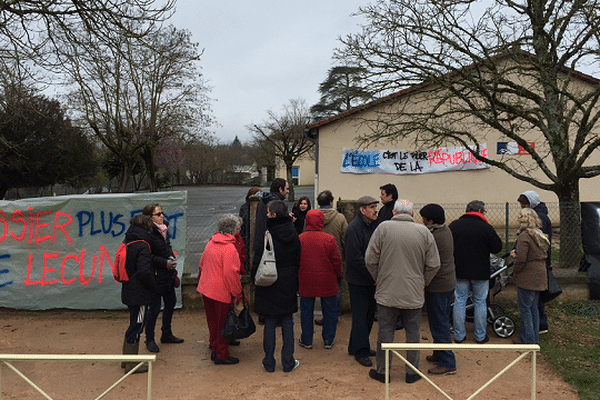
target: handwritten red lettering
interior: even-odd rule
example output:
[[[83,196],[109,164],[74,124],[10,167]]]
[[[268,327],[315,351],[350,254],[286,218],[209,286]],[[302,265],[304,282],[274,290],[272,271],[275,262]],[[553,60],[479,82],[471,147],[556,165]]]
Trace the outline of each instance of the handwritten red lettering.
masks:
[[[26,280],[24,282],[25,285],[36,285],[41,284],[41,280],[36,281],[32,281],[30,280],[32,265],[33,256],[31,253],[28,257],[28,264]]]
[[[56,243],[56,232],[57,230],[61,230],[65,236],[65,237],[71,246],[73,246],[73,242],[71,238],[65,229],[66,226],[70,225],[73,220],[73,218],[69,215],[65,213],[61,212],[57,212],[55,215],[54,222],[53,239],[53,243]],[[61,224],[57,224],[59,216],[67,218],[67,222]]]
[[[58,282],[58,279],[53,280],[49,281],[46,280],[46,274],[51,273],[57,271],[55,270],[57,269],[48,267],[48,260],[51,259],[55,259],[59,257],[59,254],[55,253],[44,253],[43,258],[43,268],[42,273],[41,286],[44,286],[50,284],[54,284]]]
[[[26,234],[27,228],[27,223],[25,219],[24,218],[23,219],[24,215],[20,210],[15,210],[12,215],[12,221],[16,223],[17,223],[21,222],[23,225],[23,229],[20,237],[16,236],[15,237],[14,230],[10,233],[11,237],[18,241],[22,241],[24,238]]]
[[[6,238],[8,231],[8,224],[6,220],[6,216],[4,212],[0,210],[0,216],[1,214],[0,221],[2,222],[3,226],[4,227],[2,236],[0,238],[0,242],[4,241],[5,237]]]
[[[49,226],[49,224],[45,223],[40,223],[40,216],[51,214],[51,212],[49,211],[42,211],[44,212],[40,212],[36,213],[36,217],[35,236],[36,238],[35,243],[38,244],[46,240],[48,240],[52,237],[48,234],[41,237],[39,235],[39,230]]]
[[[74,254],[70,254],[65,257],[62,262],[61,267],[61,278],[64,285],[69,285],[75,281],[77,277],[74,277],[71,279],[67,281],[65,277],[65,268],[66,262],[70,259],[72,259],[77,263],[81,261],[79,260],[84,258],[82,256],[80,259],[80,257]]]

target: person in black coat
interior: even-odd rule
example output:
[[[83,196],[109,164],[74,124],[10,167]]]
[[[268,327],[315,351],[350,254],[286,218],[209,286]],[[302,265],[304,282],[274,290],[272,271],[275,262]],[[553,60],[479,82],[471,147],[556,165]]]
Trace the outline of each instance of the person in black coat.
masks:
[[[299,235],[305,231],[306,219],[307,212],[311,209],[311,205],[310,200],[307,196],[302,196],[296,203],[293,207],[292,210],[293,221],[296,231]]]
[[[453,221],[449,226],[454,240],[454,253],[457,282],[455,289],[455,301],[453,311],[453,325],[455,342],[460,343],[466,339],[465,320],[467,299],[470,290],[473,294],[475,339],[478,344],[486,343],[489,339],[486,333],[487,323],[487,301],[489,289],[490,271],[490,254],[502,251],[502,241],[494,229],[488,222],[485,216],[485,205],[482,201],[474,200],[467,205],[466,213],[457,220]]]
[[[121,301],[128,307],[130,315],[130,322],[124,338],[123,347],[123,354],[139,354],[139,339],[144,326],[145,316],[149,305],[157,289],[151,264],[150,241],[150,232],[152,228],[152,221],[148,216],[136,215],[131,219],[129,228],[126,233],[124,242],[127,246],[126,269],[129,281],[122,282],[121,295]],[[128,372],[136,366],[136,362],[122,363],[122,367]],[[147,366],[138,368],[135,372],[147,372]]]
[[[269,203],[267,207],[267,228],[272,236],[278,277],[276,282],[267,287],[256,286],[254,310],[259,316],[263,316],[265,321],[264,326],[263,348],[265,353],[262,363],[264,369],[271,373],[275,370],[276,361],[274,357],[276,324],[281,324],[282,330],[282,364],[284,372],[289,372],[296,368],[300,363],[294,359],[294,338],[292,314],[298,311],[298,273],[300,265],[301,249],[301,244],[284,201],[275,200]],[[255,248],[255,260],[260,261],[265,247]],[[253,281],[256,274],[256,267],[252,273]]]
[[[161,310],[161,306],[164,299],[164,306],[161,330],[161,343],[183,343],[184,339],[173,336],[171,325],[173,315],[177,300],[175,290],[179,285],[177,274],[175,256],[171,247],[168,232],[168,227],[160,204],[151,204],[145,206],[142,212],[145,215],[150,216],[153,221],[150,242],[152,251],[151,260],[158,289],[150,304],[146,319],[146,348],[152,352],[160,352],[155,340],[155,328],[158,316]]]

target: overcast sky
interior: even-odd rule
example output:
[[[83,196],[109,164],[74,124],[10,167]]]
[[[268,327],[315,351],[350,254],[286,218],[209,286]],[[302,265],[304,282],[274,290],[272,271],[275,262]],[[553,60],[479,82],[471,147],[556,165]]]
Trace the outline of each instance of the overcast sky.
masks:
[[[227,1],[203,0],[178,0],[175,13],[170,22],[177,27],[190,30],[193,35],[192,40],[205,50],[200,63],[204,77],[212,88],[211,96],[214,117],[221,126],[214,127],[213,131],[222,142],[231,142],[237,135],[242,142],[249,140],[251,135],[245,127],[253,123],[259,124],[267,119],[267,111],[271,110],[279,114],[288,100],[303,98],[309,107],[319,101],[318,85],[326,78],[328,69],[333,66],[333,49],[341,46],[338,37],[359,31],[359,25],[364,19],[350,15],[357,12],[359,7],[368,4],[370,0],[306,0],[298,1],[274,0],[249,0]]]

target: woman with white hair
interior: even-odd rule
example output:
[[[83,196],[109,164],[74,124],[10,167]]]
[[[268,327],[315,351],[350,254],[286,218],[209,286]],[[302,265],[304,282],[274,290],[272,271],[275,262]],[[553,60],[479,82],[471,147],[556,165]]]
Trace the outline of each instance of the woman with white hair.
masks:
[[[540,292],[546,290],[548,282],[546,264],[547,250],[550,244],[546,235],[540,230],[541,222],[536,212],[530,208],[523,208],[517,219],[520,227],[518,233],[516,248],[510,252],[514,259],[513,280],[517,288],[519,312],[521,319],[519,338],[515,343],[528,344],[539,344],[539,314],[538,305]]]
[[[225,322],[233,298],[239,298],[242,294],[242,288],[240,280],[240,258],[235,244],[236,240],[235,236],[240,231],[241,219],[233,214],[225,214],[219,219],[217,231],[207,244],[200,261],[199,281],[197,290],[203,297],[210,338],[211,358],[215,364],[237,364],[240,359],[230,356],[229,351],[230,340],[221,337],[221,330]]]

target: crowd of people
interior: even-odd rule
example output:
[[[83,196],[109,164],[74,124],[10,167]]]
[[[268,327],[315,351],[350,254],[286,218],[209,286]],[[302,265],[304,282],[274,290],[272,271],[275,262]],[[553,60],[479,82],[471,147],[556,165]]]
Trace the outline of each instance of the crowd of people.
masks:
[[[432,202],[419,210],[423,224],[415,222],[413,202],[399,198],[397,189],[392,183],[380,186],[380,200],[368,195],[358,198],[355,218],[350,222],[335,208],[332,192],[325,190],[318,194],[314,210],[308,197],[301,197],[289,212],[285,200],[289,192],[288,182],[277,177],[266,194],[257,188],[250,189],[238,215],[224,214],[201,257],[197,290],[203,297],[210,336],[211,360],[216,364],[237,364],[239,359],[230,355],[229,348],[241,342],[221,337],[221,329],[231,307],[239,308],[244,296],[240,276],[249,271],[253,282],[263,252],[266,230],[272,240],[278,279],[271,286],[255,286],[254,310],[264,327],[262,367],[269,373],[276,370],[276,331],[281,326],[282,343],[280,364],[284,372],[291,372],[300,365],[294,354],[296,343],[307,351],[314,348],[315,325],[321,325],[322,347],[330,350],[335,344],[338,317],[341,311],[342,282],[347,282],[352,321],[347,350],[362,367],[373,367],[368,376],[385,383],[385,355],[380,344],[393,342],[395,331],[405,329],[406,343],[419,343],[423,306],[427,313],[429,327],[434,343],[461,343],[468,339],[465,324],[467,300],[471,298],[474,308],[474,342],[487,343],[487,305],[490,282],[490,255],[502,251],[502,241],[487,219],[485,205],[480,199],[468,202],[464,215],[447,225],[443,207]],[[130,325],[125,336],[123,354],[137,354],[141,332],[145,329],[147,350],[158,352],[153,330],[164,300],[161,343],[182,343],[170,330],[175,302],[174,288],[178,285],[175,256],[171,248],[160,204],[145,206],[143,214],[133,218],[124,242],[138,241],[127,256],[127,269],[132,279],[123,285],[122,300],[130,309]],[[514,249],[510,253],[514,260],[513,278],[518,290],[518,305],[521,321],[519,336],[515,343],[531,344],[539,342],[539,334],[547,331],[548,327],[540,292],[547,289],[547,269],[550,265],[551,228],[545,205],[534,191],[526,191],[517,198],[522,208],[517,220],[519,229]],[[433,375],[456,374],[456,358],[452,351],[438,350],[425,358],[432,365],[427,372]],[[410,384],[419,380],[419,351],[408,351],[405,381]],[[293,315],[300,308],[301,336],[295,341]],[[378,323],[377,346],[372,348],[369,337],[376,319]],[[315,300],[320,300],[323,319],[314,319]]]

